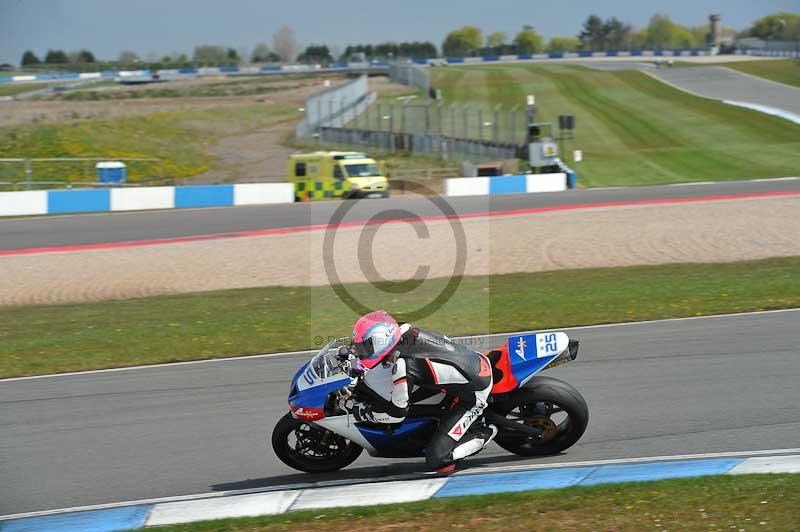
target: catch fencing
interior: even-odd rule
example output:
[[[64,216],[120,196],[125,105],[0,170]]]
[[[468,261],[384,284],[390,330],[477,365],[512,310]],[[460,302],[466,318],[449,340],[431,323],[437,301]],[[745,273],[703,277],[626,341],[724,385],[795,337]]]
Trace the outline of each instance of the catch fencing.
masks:
[[[390,81],[405,85],[417,87],[423,94],[428,95],[430,92],[430,76],[428,70],[416,64],[408,64],[394,63],[390,65],[389,72]]]
[[[451,137],[443,134],[431,133],[409,133],[350,128],[321,127],[319,131],[319,139],[321,143],[330,144],[368,146],[393,152],[398,151],[406,151],[412,154],[431,154],[440,156],[444,160],[467,158],[475,160],[493,160],[514,159],[524,155],[520,151],[524,146],[509,142]]]
[[[407,97],[398,102],[375,102],[345,125],[350,128],[404,133],[419,133],[444,135],[454,138],[465,138],[480,141],[523,143],[526,137],[526,118],[525,109],[518,105],[509,108],[499,104],[491,106],[473,102],[469,103],[451,103],[440,100],[418,99],[414,97]]]
[[[346,84],[323,91],[312,96],[306,101],[305,118],[297,127],[297,138],[315,138],[319,144],[356,146],[366,146],[392,151],[405,151],[415,154],[434,154],[445,160],[464,158],[476,160],[516,159],[524,148],[526,139],[525,110],[518,105],[508,109],[499,104],[493,107],[472,103],[451,103],[428,98],[431,92],[429,71],[417,64],[395,64],[390,66],[390,77],[393,82],[414,86],[421,91],[422,97],[415,95],[401,97],[393,101],[378,101],[375,93],[370,93],[366,76]]]
[[[442,101],[406,97],[398,103],[375,102],[365,107],[362,112],[345,117],[343,125],[321,124],[316,131],[318,143],[333,145],[366,146],[391,151],[407,151],[413,154],[427,154],[436,155],[445,160],[458,159],[487,160],[511,159],[519,157],[526,145],[525,110],[519,105],[509,108],[498,105],[491,107],[474,103],[449,103]]]
[[[369,92],[367,76],[363,75],[358,78],[349,82],[326,89],[315,94],[306,99],[304,120],[299,123],[296,129],[296,137],[301,138],[306,138],[314,135],[320,127],[341,127],[352,121],[361,114],[375,101],[376,95]]]

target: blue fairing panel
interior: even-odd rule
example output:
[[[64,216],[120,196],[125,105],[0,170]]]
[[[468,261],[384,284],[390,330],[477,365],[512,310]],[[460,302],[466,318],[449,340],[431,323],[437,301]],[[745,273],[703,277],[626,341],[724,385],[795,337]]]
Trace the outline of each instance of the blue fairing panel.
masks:
[[[342,374],[323,380],[318,379],[309,368],[308,362],[296,373],[292,381],[289,399],[289,404],[295,407],[310,408],[323,408],[330,393],[343,387],[347,386],[350,382],[350,378],[346,375]],[[301,378],[306,380],[300,383]]]
[[[568,339],[564,333],[540,333],[508,337],[508,350],[513,373],[518,382],[522,383],[549,365],[567,345]]]
[[[384,448],[401,439],[421,429],[433,421],[429,418],[406,418],[400,426],[388,431],[384,429],[357,425],[358,429],[365,438],[374,448],[379,449]]]
[[[297,385],[300,378],[306,371],[310,363],[306,362],[303,366],[300,367],[293,377],[291,381],[290,390],[290,395],[297,394]]]

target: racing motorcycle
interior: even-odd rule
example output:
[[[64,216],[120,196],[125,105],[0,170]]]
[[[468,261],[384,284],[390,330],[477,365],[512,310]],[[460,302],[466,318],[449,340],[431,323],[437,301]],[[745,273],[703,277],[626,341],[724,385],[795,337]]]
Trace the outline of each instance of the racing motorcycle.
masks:
[[[308,473],[322,473],[336,471],[354,462],[364,450],[374,457],[402,458],[422,457],[441,417],[452,403],[452,398],[442,394],[411,405],[409,414],[402,423],[391,425],[360,423],[342,406],[350,399],[368,402],[377,394],[359,377],[348,337],[331,341],[297,371],[291,382],[289,397],[290,412],[280,419],[273,430],[272,443],[276,455],[288,466]],[[484,422],[496,425],[499,430],[494,442],[509,452],[525,457],[557,454],[573,445],[584,434],[588,421],[588,407],[580,393],[566,382],[537,373],[573,360],[577,357],[579,343],[562,332],[547,332],[509,337],[503,345],[484,353],[491,362],[494,382],[483,417]],[[455,349],[467,349],[446,338]]]

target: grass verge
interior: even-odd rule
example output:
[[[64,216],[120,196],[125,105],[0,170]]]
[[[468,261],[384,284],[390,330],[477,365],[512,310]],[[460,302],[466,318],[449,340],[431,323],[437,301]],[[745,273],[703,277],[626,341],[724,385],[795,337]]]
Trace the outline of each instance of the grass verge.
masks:
[[[330,287],[279,287],[244,289],[83,304],[0,308],[0,376],[7,377],[139,365],[311,348],[316,344],[315,336],[348,334],[357,316],[342,303]],[[463,278],[458,289],[443,308],[417,324],[453,335],[524,330],[774,309],[800,307],[800,257],[719,264],[686,264],[574,270]],[[367,306],[383,307],[402,320],[423,301],[431,301],[442,291],[448,279],[427,281],[412,293],[415,297],[389,296],[367,283],[346,286],[352,295]]]
[[[305,86],[300,84],[293,85],[263,84],[254,86],[243,83],[236,84],[230,83],[218,83],[195,87],[181,88],[174,88],[167,86],[142,90],[138,89],[124,90],[99,90],[95,87],[88,89],[72,91],[54,95],[47,99],[57,99],[67,101],[83,101],[116,100],[151,98],[193,98],[251,96],[267,94],[275,92],[297,89]]]
[[[746,73],[789,85],[800,87],[800,60],[785,59],[785,60],[751,61],[723,63],[719,65]]]
[[[41,89],[47,86],[43,84],[27,84],[9,83],[4,84],[0,84],[0,96],[14,96],[18,94],[30,91]]]
[[[524,107],[526,94],[535,94],[537,106],[537,121],[557,123],[559,114],[573,114],[576,118],[575,140],[565,143],[565,151],[583,149],[584,160],[574,165],[584,186],[617,186],[785,176],[794,175],[800,162],[800,126],[779,118],[684,93],[637,71],[599,71],[581,67],[560,65],[493,65],[434,69],[432,85],[442,90],[445,100],[485,105],[482,120],[493,121],[487,107],[502,103],[506,111],[516,104]],[[467,122],[473,136],[479,123],[474,117]],[[500,113],[500,132],[510,126]],[[455,123],[457,136],[463,128],[457,113]],[[523,120],[520,112],[516,125],[520,129]],[[483,134],[487,138],[494,126],[489,126]],[[444,123],[444,131],[450,131],[450,123]],[[571,163],[571,155],[564,158]]]
[[[596,486],[454,498],[444,498],[413,503],[367,507],[299,511],[277,516],[220,520],[153,528],[165,532],[254,532],[268,530],[316,531],[323,530],[329,532],[398,529],[428,531],[459,529],[490,531],[530,530],[554,531],[593,530],[760,530],[781,531],[795,530],[800,513],[800,475],[772,475],[718,476]]]
[[[0,127],[0,157],[24,157],[38,158],[69,157],[148,158],[159,158],[163,163],[135,163],[129,170],[129,182],[144,181],[159,177],[182,178],[193,176],[207,171],[215,159],[207,150],[224,136],[240,135],[269,126],[297,112],[291,107],[267,104],[261,105],[255,104],[238,107],[211,109],[197,109],[69,123],[37,124],[21,126]],[[33,174],[38,180],[94,180],[90,167],[57,163],[35,163]],[[21,166],[0,168],[0,180],[16,180],[24,178]]]

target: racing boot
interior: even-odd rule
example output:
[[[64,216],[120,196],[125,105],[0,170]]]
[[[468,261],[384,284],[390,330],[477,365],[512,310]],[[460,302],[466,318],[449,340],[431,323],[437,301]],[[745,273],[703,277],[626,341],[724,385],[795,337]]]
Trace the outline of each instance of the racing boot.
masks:
[[[476,454],[484,448],[494,439],[498,432],[498,428],[492,424],[472,428],[467,432],[467,436],[472,436],[471,438],[455,447],[452,453],[452,460],[457,461],[469,456]]]

